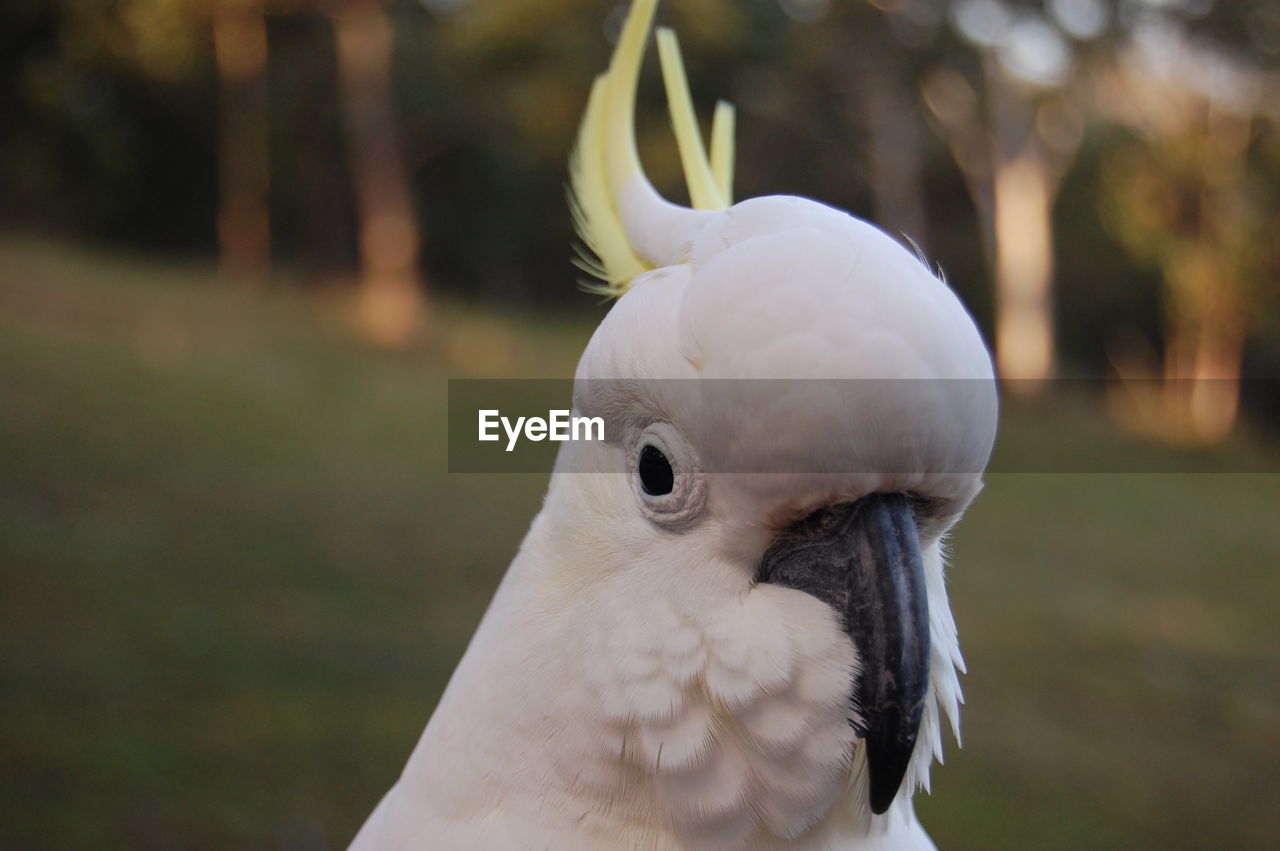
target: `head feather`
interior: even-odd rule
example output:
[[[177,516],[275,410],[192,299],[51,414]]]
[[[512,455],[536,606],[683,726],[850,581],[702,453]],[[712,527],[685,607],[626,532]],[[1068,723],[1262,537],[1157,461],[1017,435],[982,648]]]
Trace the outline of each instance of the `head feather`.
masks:
[[[610,296],[621,296],[638,274],[671,261],[673,235],[706,219],[661,199],[645,177],[636,146],[634,122],[635,97],[644,49],[658,0],[636,0],[630,10],[607,71],[594,82],[570,163],[569,203],[577,232],[583,243],[574,265],[601,281],[585,288]],[[716,108],[712,129],[711,156],[707,154],[692,105],[687,78],[674,32],[664,28],[658,32],[659,53],[670,113],[690,197],[696,211],[724,210],[730,203],[733,162],[733,108],[722,101]],[[623,192],[632,192],[633,207],[624,214]]]

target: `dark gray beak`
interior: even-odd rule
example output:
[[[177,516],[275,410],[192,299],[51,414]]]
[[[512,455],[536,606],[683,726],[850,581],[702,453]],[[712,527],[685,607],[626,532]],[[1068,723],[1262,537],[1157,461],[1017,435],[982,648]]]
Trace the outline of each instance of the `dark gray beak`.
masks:
[[[885,813],[897,795],[915,746],[928,685],[929,637],[928,610],[918,532],[911,501],[902,494],[874,494],[857,501],[823,508],[784,530],[764,554],[756,580],[800,590],[826,602],[838,613],[858,652],[862,667],[852,699],[861,712],[861,723],[856,725],[865,740],[868,760],[870,808],[875,814]]]

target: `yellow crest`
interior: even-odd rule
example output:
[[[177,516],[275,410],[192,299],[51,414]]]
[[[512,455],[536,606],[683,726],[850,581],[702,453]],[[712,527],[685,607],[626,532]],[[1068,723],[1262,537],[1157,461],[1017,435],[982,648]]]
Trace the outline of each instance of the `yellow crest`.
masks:
[[[658,0],[634,0],[607,71],[594,80],[571,160],[569,201],[577,233],[584,243],[574,264],[601,281],[587,286],[587,290],[614,297],[623,295],[636,275],[652,268],[637,253],[625,229],[616,196],[627,179],[642,172],[636,147],[634,127],[635,93],[647,38]],[[660,27],[657,32],[659,56],[668,106],[684,174],[694,210],[721,210],[731,205],[734,109],[728,102],[718,102],[713,119],[709,158],[694,113],[685,69],[674,31]]]

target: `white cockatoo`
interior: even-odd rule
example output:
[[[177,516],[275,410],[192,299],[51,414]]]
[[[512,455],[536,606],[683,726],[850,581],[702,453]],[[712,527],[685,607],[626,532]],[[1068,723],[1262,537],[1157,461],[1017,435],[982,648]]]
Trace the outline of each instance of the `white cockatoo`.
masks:
[[[634,91],[657,0],[635,0],[609,67],[592,89],[572,167],[573,210],[603,290],[620,296],[590,341],[575,374],[574,410],[605,420],[605,440],[563,443],[544,503],[400,778],[358,833],[353,849],[909,849],[934,847],[913,814],[911,796],[941,752],[941,714],[956,724],[961,659],[944,586],[942,538],[978,492],[995,433],[996,399],[989,356],[971,318],[951,290],[916,257],[874,226],[808,199],[773,195],[729,205],[732,109],[718,106],[708,155],[697,130],[674,34],[658,30],[659,53],[693,208],[661,200],[641,171],[634,141]]]

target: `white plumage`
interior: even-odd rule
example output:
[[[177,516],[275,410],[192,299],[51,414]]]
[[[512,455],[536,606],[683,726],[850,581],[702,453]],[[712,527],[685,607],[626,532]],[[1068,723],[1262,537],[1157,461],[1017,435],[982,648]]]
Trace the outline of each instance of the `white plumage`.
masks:
[[[932,847],[911,809],[910,797],[941,750],[941,714],[957,722],[959,650],[943,582],[942,537],[976,494],[995,431],[995,400],[990,361],[972,321],[951,291],[900,245],[867,223],[812,201],[787,196],[752,199],[722,210],[685,210],[660,200],[640,171],[630,134],[634,79],[655,3],[642,0],[632,10],[612,67],[595,86],[578,151],[575,178],[580,228],[601,262],[595,268],[621,297],[595,333],[577,369],[574,404],[579,413],[605,417],[607,442],[564,444],[546,500],[400,779],[375,810],[351,847],[358,849],[676,849],[691,848],[904,849]],[[839,612],[812,594],[758,579],[760,560],[781,531],[815,510],[877,494],[907,494],[930,509],[917,517],[928,615],[928,690],[905,782],[885,815],[873,815],[867,803],[866,750],[857,727],[863,658]],[[637,484],[637,455],[645,445],[659,447],[674,469],[673,493],[655,498]],[[711,184],[702,197],[728,201],[723,149],[718,170],[687,157],[686,172]],[[813,379],[887,379],[841,383],[841,393],[814,392]]]

